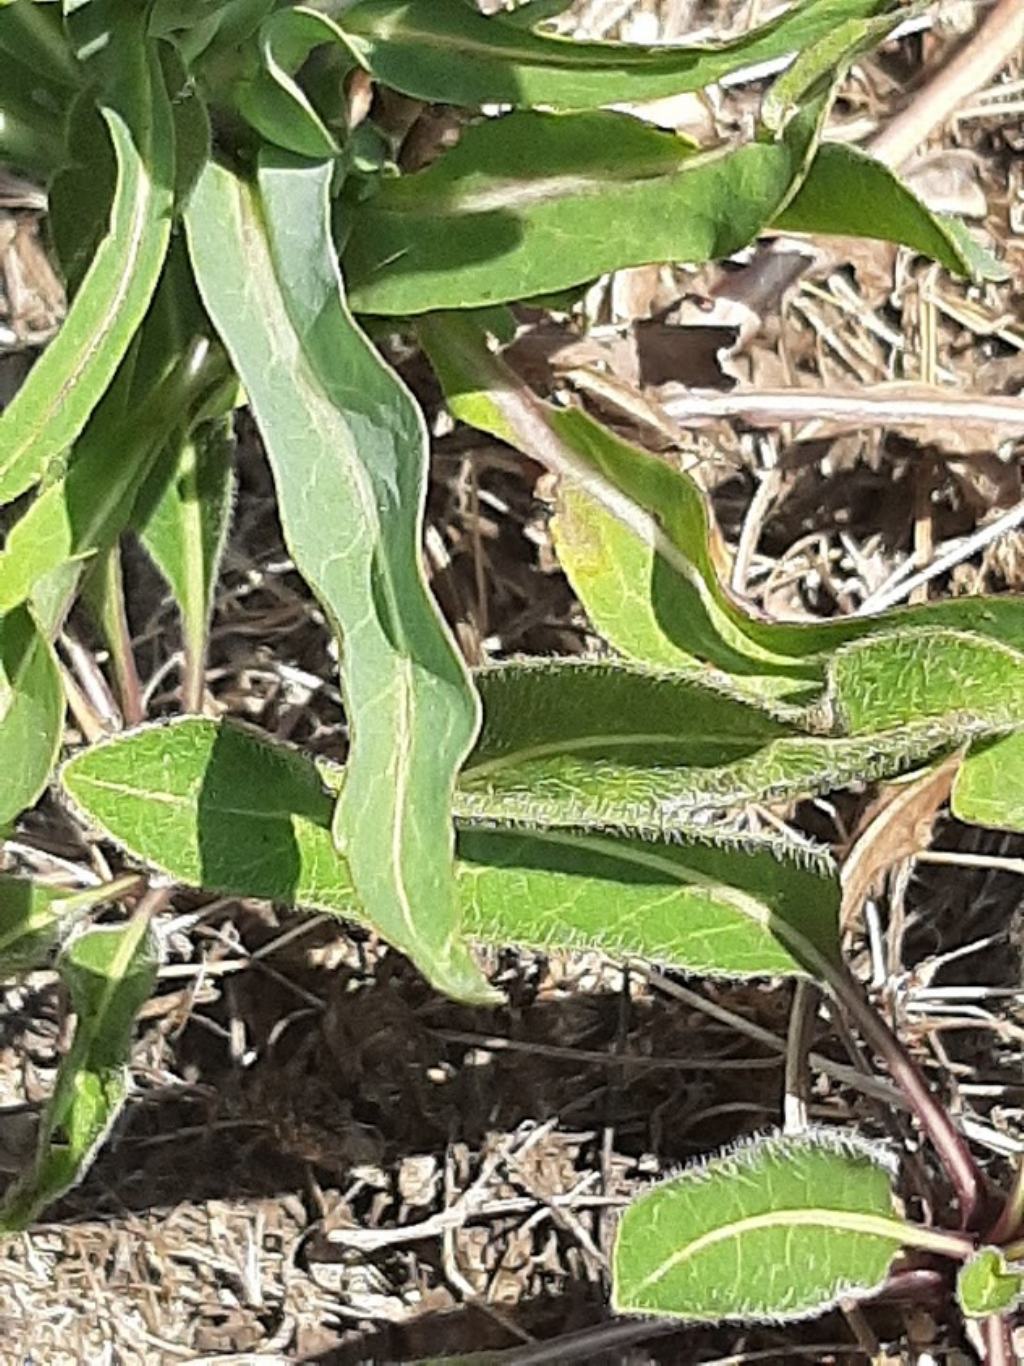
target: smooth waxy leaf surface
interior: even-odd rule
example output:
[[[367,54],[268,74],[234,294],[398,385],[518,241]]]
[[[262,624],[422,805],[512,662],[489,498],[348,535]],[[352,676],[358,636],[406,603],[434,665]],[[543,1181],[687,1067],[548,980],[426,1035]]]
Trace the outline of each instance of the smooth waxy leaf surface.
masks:
[[[1006,279],[1007,271],[977,242],[959,219],[930,212],[894,172],[865,153],[844,144],[821,144],[807,175],[793,199],[776,218],[774,226],[785,231],[856,236],[900,243],[937,261],[955,273],[980,281]]]
[[[23,606],[0,618],[0,753],[3,757],[3,770],[0,779],[0,830],[4,829],[25,809],[33,804],[44,790],[57,755],[64,716],[64,696],[58,667],[51,643],[40,630],[31,612]]]
[[[537,661],[490,668],[477,676],[486,718],[481,736],[460,781],[460,811],[493,820],[659,834],[690,828],[710,810],[840,788],[850,782],[893,776],[980,732],[980,722],[943,714],[852,738],[812,734],[696,677],[654,673],[615,662],[595,663]]]
[[[78,935],[65,949],[59,964],[76,1019],[73,1041],[60,1066],[54,1091],[42,1117],[36,1157],[32,1166],[8,1191],[0,1211],[0,1231],[11,1232],[24,1228],[48,1205],[80,1180],[119,1112],[128,1090],[127,1060],[136,1013],[153,991],[159,952],[148,925],[134,920],[126,925],[95,928]]]
[[[500,15],[486,17],[462,0],[368,0],[338,12],[338,21],[380,83],[421,99],[471,106],[492,103],[584,110],[612,103],[643,101],[705,87],[736,69],[791,53],[831,30],[845,18],[891,10],[886,0],[811,0],[732,41],[700,47],[654,46],[579,41],[537,32],[525,27],[531,7],[516,20]]]
[[[615,1242],[613,1266],[613,1305],[617,1311],[662,1314],[698,1320],[802,1317],[832,1305],[842,1296],[861,1296],[880,1286],[901,1246],[903,1229],[895,1217],[890,1168],[877,1152],[822,1131],[798,1137],[762,1139],[691,1169],[641,1195],[625,1212]]]
[[[1019,1270],[1011,1270],[1001,1249],[993,1247],[980,1249],[960,1270],[957,1279],[957,1299],[964,1314],[970,1317],[985,1317],[992,1314],[999,1314],[1013,1308],[1024,1293],[1024,1274]]]
[[[570,115],[524,112],[484,121],[468,129],[457,146],[424,171],[385,182],[376,195],[355,211],[343,261],[356,311],[387,314],[480,306],[560,290],[618,268],[665,260],[705,261],[726,256],[747,243],[777,214],[803,174],[826,103],[820,98],[793,120],[779,139],[698,154],[691,144],[624,114],[607,111]]]
[[[466,932],[484,943],[593,947],[609,953],[640,955],[683,967],[739,975],[798,972],[835,956],[839,889],[833,866],[817,852],[710,830],[665,844],[564,831],[462,828],[458,843],[457,890]],[[63,769],[64,789],[89,819],[137,857],[185,883],[229,894],[257,896],[365,920],[346,862],[331,844],[330,827],[333,794],[343,782],[342,770],[327,768],[236,725],[191,717],[165,727],[142,729],[76,755]]]
[[[428,452],[423,418],[408,392],[354,324],[343,297],[328,227],[332,163],[308,163],[282,155],[262,162],[259,191],[211,163],[197,184],[187,215],[190,247],[201,292],[249,396],[273,468],[285,537],[296,565],[323,604],[342,641],[342,677],[351,737],[349,767],[336,818],[337,837],[345,848],[365,912],[384,936],[410,955],[435,985],[462,999],[493,999],[493,994],[460,937],[452,860],[451,799],[455,778],[478,728],[478,704],[465,669],[423,579],[419,549]]]
[[[155,500],[150,506],[144,488],[133,517],[143,544],[170,587],[181,614],[186,660],[186,708],[197,711],[201,706],[206,642],[216,580],[229,522],[232,498],[234,442],[229,418],[207,423],[180,444],[175,467],[168,478],[161,469],[154,483]]]
[[[75,440],[112,379],[144,315],[155,289],[169,241],[175,177],[174,127],[170,104],[156,50],[144,39],[144,9],[121,0],[96,0],[88,9],[106,20],[106,40],[100,48],[109,78],[101,108],[117,158],[117,180],[106,233],[80,285],[58,335],[47,348],[0,419],[0,503],[9,502],[41,478],[52,461],[60,457]]]

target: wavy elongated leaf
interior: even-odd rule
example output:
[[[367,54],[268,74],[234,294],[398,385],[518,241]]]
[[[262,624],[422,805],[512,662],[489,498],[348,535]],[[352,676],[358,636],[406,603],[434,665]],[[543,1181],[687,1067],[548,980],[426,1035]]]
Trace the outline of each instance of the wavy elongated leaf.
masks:
[[[456,774],[472,743],[479,723],[478,704],[466,672],[423,579],[419,551],[427,456],[424,420],[408,392],[356,327],[344,300],[329,232],[331,164],[305,162],[282,155],[262,161],[259,192],[212,163],[201,175],[187,214],[189,244],[201,292],[247,391],[274,473],[285,536],[296,565],[321,601],[343,640],[342,677],[351,735],[349,768],[335,823],[368,916],[385,937],[407,952],[437,986],[465,1000],[493,999],[493,993],[460,937],[452,867],[451,797]]]
[[[881,1151],[822,1130],[798,1137],[761,1139],[693,1168],[641,1195],[626,1211],[619,1227],[613,1257],[613,1304],[617,1311],[659,1314],[698,1320],[798,1318],[831,1306],[841,1297],[860,1297],[880,1286],[903,1242],[904,1229],[895,1216],[891,1169]]]
[[[553,532],[560,560],[594,624],[605,638],[627,657],[659,667],[688,670],[715,668],[751,695],[809,702],[825,684],[826,659],[842,645],[863,637],[930,627],[968,632],[1024,652],[1024,598],[1007,595],[965,598],[896,609],[881,615],[810,622],[770,622],[751,616],[733,599],[719,576],[723,553],[713,537],[704,495],[691,477],[668,462],[618,438],[582,411],[557,409],[537,399],[488,347],[470,318],[448,315],[419,321],[417,330],[457,417],[523,450],[561,476]]]
[[[1008,272],[978,243],[960,220],[947,215],[931,213],[893,171],[858,149],[842,144],[822,143],[796,195],[777,217],[774,226],[787,231],[858,236],[900,243],[943,264],[952,271],[980,281],[1007,279]]]
[[[78,935],[65,949],[59,965],[76,1018],[73,1041],[60,1066],[54,1092],[42,1117],[36,1157],[31,1169],[15,1182],[0,1207],[0,1231],[11,1232],[25,1228],[43,1209],[80,1180],[121,1109],[128,1090],[127,1060],[136,1013],[153,990],[158,962],[157,944],[146,923],[134,920],[126,925],[95,928]]]
[[[595,664],[535,661],[488,669],[478,676],[485,717],[484,729],[460,781],[459,810],[490,820],[660,835],[690,829],[712,810],[836,789],[848,784],[893,776],[984,732],[986,721],[946,711],[888,720],[888,729],[866,730],[855,737],[812,734],[695,677],[653,673],[610,662]]]
[[[117,897],[126,890],[124,881],[76,890],[53,887],[25,877],[0,875],[0,978],[42,967],[77,919],[87,911]]]
[[[458,840],[457,889],[466,933],[485,943],[592,947],[614,955],[635,954],[683,967],[740,976],[813,971],[836,956],[839,889],[832,863],[812,849],[787,847],[769,839],[742,838],[712,829],[669,843],[611,838],[571,831],[462,828]],[[188,717],[169,726],[144,729],[89,748],[63,769],[64,790],[93,823],[137,857],[186,883],[233,894],[263,897],[365,920],[347,865],[329,837],[333,794],[343,782],[343,774],[233,724]]]
[[[185,709],[198,710],[201,706],[206,644],[216,579],[227,533],[232,502],[234,441],[229,418],[206,424],[182,443],[169,479],[160,470],[154,484],[155,501],[151,503],[144,488],[133,516],[142,542],[171,589],[181,615],[186,662]]]
[[[64,714],[64,695],[55,655],[47,637],[41,632],[28,608],[23,606],[0,618],[0,748],[3,764],[0,780],[0,831],[9,825],[19,814],[37,800],[45,788],[57,756]]]
[[[76,439],[112,379],[148,307],[158,279],[169,240],[175,176],[174,129],[170,103],[156,51],[144,38],[145,11],[126,0],[93,0],[89,14],[101,14],[107,25],[103,61],[111,75],[101,108],[117,158],[117,180],[107,232],[83,278],[58,335],[43,354],[0,419],[0,503],[8,502],[33,485]]]
[[[561,290],[614,269],[670,259],[697,262],[724,257],[748,243],[778,212],[795,189],[809,158],[827,102],[818,98],[787,126],[780,138],[699,154],[691,143],[620,113],[608,111],[570,115],[524,112],[485,121],[467,130],[459,144],[424,171],[390,181],[355,211],[343,259],[354,309],[373,314],[417,314],[436,309],[474,307]]]
[[[879,13],[894,7],[885,0],[813,0],[793,7],[784,15],[731,41],[699,47],[650,46],[571,40],[525,28],[523,15],[517,20],[501,15],[486,17],[462,0],[367,0],[338,12],[339,24],[351,37],[377,81],[420,99],[473,106],[490,103],[586,110],[613,103],[643,101],[705,87],[736,69],[795,52],[848,18]]]

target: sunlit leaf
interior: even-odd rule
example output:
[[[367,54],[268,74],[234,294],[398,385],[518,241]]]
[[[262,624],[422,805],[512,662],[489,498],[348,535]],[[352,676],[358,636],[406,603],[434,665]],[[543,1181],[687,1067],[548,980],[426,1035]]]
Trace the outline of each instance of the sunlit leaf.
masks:
[[[478,726],[478,704],[465,669],[424,581],[419,552],[427,458],[424,420],[408,392],[353,323],[344,299],[328,229],[332,164],[304,162],[282,154],[262,160],[258,190],[212,163],[203,173],[187,213],[190,248],[201,292],[248,393],[273,468],[285,537],[297,567],[319,598],[342,640],[342,677],[351,737],[349,769],[335,820],[367,915],[383,935],[410,955],[436,985],[464,1000],[493,999],[493,993],[460,937],[452,864],[451,793]]]
[[[625,1212],[614,1243],[613,1304],[617,1311],[668,1315],[697,1320],[746,1319],[787,1320],[822,1311],[844,1297],[856,1298],[875,1290],[884,1280],[903,1241],[891,1187],[892,1169],[878,1150],[823,1130],[798,1137],[761,1139],[687,1170],[640,1196]]]
[[[363,312],[414,314],[436,309],[473,307],[560,290],[617,268],[670,260],[701,262],[726,256],[749,242],[779,211],[803,175],[827,104],[821,97],[795,117],[778,140],[756,141],[702,155],[688,142],[621,113],[607,111],[570,115],[524,112],[484,121],[466,130],[459,144],[423,171],[391,180],[355,211],[343,258],[354,308]]]
[[[56,759],[64,717],[64,695],[54,651],[27,607],[22,606],[0,618],[0,754],[2,758],[2,778],[0,782],[0,831],[42,795]]]
[[[155,502],[150,502],[144,487],[133,516],[143,544],[171,589],[181,615],[186,661],[185,704],[188,711],[201,708],[206,641],[217,575],[229,523],[232,499],[234,442],[229,419],[222,419],[206,424],[180,444],[175,467],[168,478],[162,469],[154,481]]]
[[[47,1206],[80,1180],[121,1109],[128,1090],[127,1061],[136,1014],[155,985],[158,953],[154,938],[145,921],[134,920],[125,925],[99,927],[84,932],[70,942],[59,961],[60,974],[69,992],[76,1023],[71,1046],[60,1065],[54,1091],[42,1116],[36,1156],[31,1168],[8,1190],[0,1210],[0,1231],[11,1232],[24,1228]]]
[[[773,839],[745,837],[712,828],[665,843],[554,830],[462,828],[458,843],[457,889],[465,931],[483,943],[596,948],[613,955],[637,955],[685,968],[740,976],[818,971],[836,957],[839,890],[834,868],[820,852]],[[166,727],[144,729],[92,747],[69,762],[63,770],[64,789],[89,820],[138,858],[182,882],[225,893],[267,898],[365,921],[347,866],[330,841],[332,796],[343,783],[342,771],[326,767],[237,725],[188,717]]]
[[[970,1317],[985,1317],[1012,1309],[1024,1294],[1024,1273],[1009,1268],[1004,1253],[998,1247],[981,1248],[960,1270],[957,1279],[957,1299],[964,1314]]]
[[[106,234],[82,280],[62,326],[0,419],[0,503],[9,502],[37,482],[78,436],[111,381],[143,317],[156,286],[169,239],[175,175],[174,130],[171,108],[156,51],[144,38],[145,10],[128,0],[94,0],[89,7],[93,23],[106,23],[106,41],[101,47],[105,72],[112,73],[105,87],[101,108],[117,158],[117,181]]]
[[[601,663],[533,661],[487,669],[477,676],[486,718],[481,736],[460,781],[460,811],[493,820],[656,834],[688,829],[712,810],[836,789],[849,783],[894,776],[948,749],[959,739],[979,734],[981,722],[949,715],[917,719],[855,737],[811,734],[696,676],[660,674],[610,661]]]
[[[330,7],[380,83],[424,100],[473,106],[491,103],[585,110],[613,103],[644,101],[708,86],[735,69],[793,53],[851,16],[875,14],[894,7],[885,0],[806,0],[779,17],[732,40],[698,47],[579,41],[539,32],[525,26],[535,14],[535,22],[565,6],[527,7],[521,15],[483,15],[464,0],[366,0],[351,7]]]
[[[130,879],[74,890],[51,886],[30,878],[0,875],[0,978],[42,967],[78,918],[89,910],[121,895]]]

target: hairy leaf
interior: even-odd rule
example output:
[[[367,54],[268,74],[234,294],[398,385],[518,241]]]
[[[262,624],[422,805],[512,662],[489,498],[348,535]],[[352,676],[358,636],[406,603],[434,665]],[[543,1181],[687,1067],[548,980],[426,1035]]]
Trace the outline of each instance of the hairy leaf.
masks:
[[[228,528],[232,501],[234,440],[229,419],[220,419],[204,425],[180,444],[175,467],[169,477],[160,469],[153,483],[154,502],[144,488],[133,515],[142,543],[170,587],[181,614],[186,664],[186,708],[193,711],[201,708],[206,644],[216,580]]]
[[[31,1168],[8,1190],[0,1210],[0,1231],[9,1232],[23,1229],[47,1206],[81,1179],[120,1110],[128,1090],[127,1058],[136,1014],[155,984],[159,951],[146,922],[134,920],[125,925],[95,928],[78,935],[66,948],[59,964],[77,1022],[71,1046],[60,1066],[54,1091],[42,1117],[37,1152]]]
[[[484,943],[590,947],[614,954],[640,955],[695,970],[743,975],[813,971],[838,954],[836,930],[839,889],[833,866],[817,851],[710,829],[669,843],[616,839],[567,830],[462,828],[458,843],[457,889],[466,932]],[[189,717],[169,726],[144,729],[95,746],[72,759],[63,770],[64,789],[90,820],[137,857],[183,882],[226,893],[263,897],[365,920],[347,866],[330,841],[332,795],[343,783],[343,774],[236,725]]]
[[[3,757],[3,776],[0,782],[0,832],[42,795],[56,759],[64,717],[64,696],[58,666],[51,644],[26,606],[22,606],[0,618],[0,753]]]
[[[803,176],[827,103],[819,98],[788,125],[781,137],[698,154],[692,144],[624,114],[607,111],[567,115],[527,112],[486,120],[467,130],[459,144],[424,171],[388,181],[355,212],[343,260],[357,312],[415,314],[437,309],[474,307],[560,290],[618,268],[665,260],[700,262],[727,256],[750,241],[780,210]]]
[[[485,717],[483,732],[460,781],[459,810],[491,820],[657,834],[689,829],[711,810],[841,788],[849,782],[891,777],[980,732],[982,723],[948,715],[913,721],[853,738],[812,734],[694,676],[659,674],[613,662],[595,663],[532,661],[493,668],[478,675]]]
[[[64,323],[0,418],[0,503],[9,502],[37,482],[78,436],[113,377],[145,313],[156,286],[169,241],[175,177],[174,124],[157,52],[144,38],[145,10],[129,0],[93,0],[88,11],[105,23],[105,40],[101,46],[105,71],[111,73],[100,105],[117,158],[117,181],[106,233],[77,291]]]
[[[472,106],[493,103],[566,109],[589,109],[612,103],[644,101],[705,87],[734,70],[795,52],[851,16],[875,14],[894,7],[885,0],[811,0],[791,7],[785,14],[730,41],[698,47],[590,42],[562,38],[526,28],[532,7],[516,18],[500,15],[485,17],[464,0],[364,0],[350,8],[331,7],[378,82],[421,99]]]
[[[434,984],[460,999],[493,1000],[493,994],[460,937],[452,861],[451,798],[456,774],[472,743],[479,723],[476,695],[424,580],[419,551],[427,461],[424,420],[408,392],[353,323],[343,296],[328,228],[332,163],[307,163],[283,154],[262,159],[259,191],[213,164],[202,173],[187,214],[190,247],[201,292],[249,396],[274,472],[285,536],[296,565],[320,599],[343,642],[342,678],[351,735],[349,769],[336,816],[337,836],[346,849],[365,912],[383,935],[412,957]]]
[[[618,1230],[613,1257],[613,1304],[616,1311],[658,1314],[698,1320],[747,1319],[789,1320],[823,1310],[844,1297],[860,1297],[881,1285],[903,1241],[903,1228],[895,1217],[891,1169],[878,1150],[825,1131],[812,1131],[797,1138],[762,1138],[686,1171],[640,1196],[626,1211]]]

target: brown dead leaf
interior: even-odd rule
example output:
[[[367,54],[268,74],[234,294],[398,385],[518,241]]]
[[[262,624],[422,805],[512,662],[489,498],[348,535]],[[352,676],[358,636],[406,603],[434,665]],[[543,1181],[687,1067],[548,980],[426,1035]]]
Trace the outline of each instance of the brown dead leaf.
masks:
[[[947,799],[963,757],[963,750],[959,750],[912,781],[887,786],[867,810],[842,866],[843,891],[840,923],[843,930],[850,926],[881,875],[898,862],[912,857],[929,844],[936,813]]]

